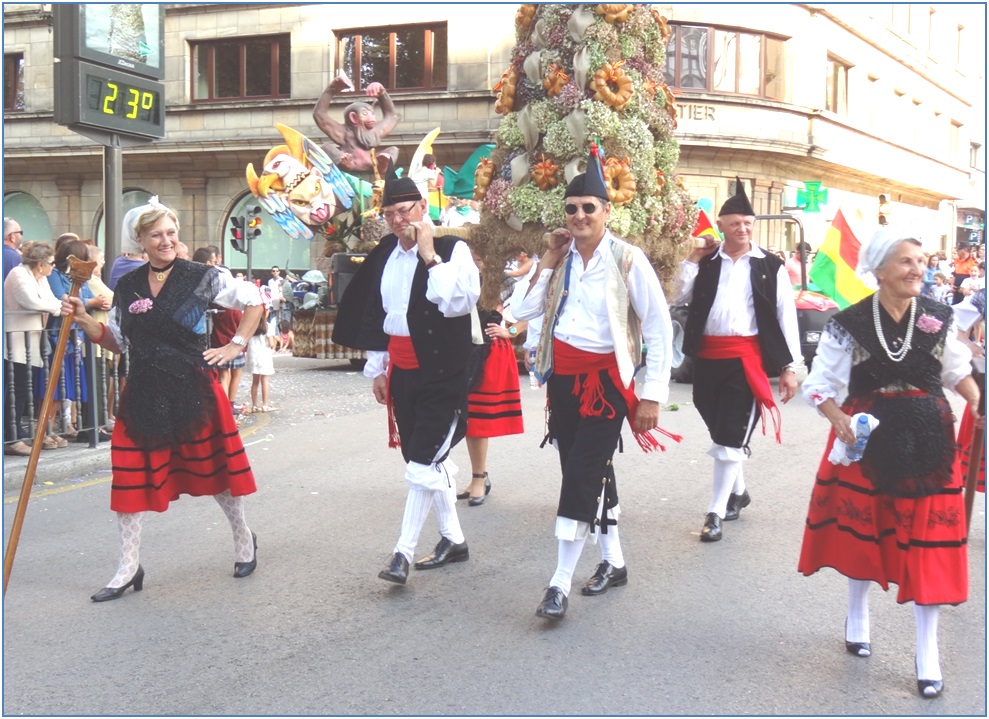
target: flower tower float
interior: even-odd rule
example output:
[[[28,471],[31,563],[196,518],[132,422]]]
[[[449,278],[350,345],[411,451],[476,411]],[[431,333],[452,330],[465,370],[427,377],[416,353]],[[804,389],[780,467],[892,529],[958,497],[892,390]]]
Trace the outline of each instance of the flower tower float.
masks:
[[[677,124],[674,97],[662,78],[669,31],[665,19],[647,5],[592,5],[524,4],[516,14],[516,41],[510,64],[493,90],[498,93],[494,111],[504,116],[496,132],[496,146],[489,159],[481,161],[475,174],[475,199],[482,201],[482,219],[471,235],[475,249],[484,261],[485,289],[493,294],[501,288],[502,268],[520,249],[538,256],[544,251],[543,233],[565,225],[562,196],[571,177],[583,171],[592,141],[600,144],[612,207],[608,229],[645,250],[668,293],[680,260],[688,254],[697,211],[676,174],[679,146],[672,134]]]

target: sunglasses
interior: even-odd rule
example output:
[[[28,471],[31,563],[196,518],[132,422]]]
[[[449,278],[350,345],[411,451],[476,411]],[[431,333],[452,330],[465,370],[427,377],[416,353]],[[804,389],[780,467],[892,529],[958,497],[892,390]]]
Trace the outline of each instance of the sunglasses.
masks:
[[[578,207],[582,210],[585,215],[592,215],[598,210],[598,206],[593,203],[585,203],[581,205],[569,204],[565,204],[565,212],[569,215],[574,215],[578,212]]]

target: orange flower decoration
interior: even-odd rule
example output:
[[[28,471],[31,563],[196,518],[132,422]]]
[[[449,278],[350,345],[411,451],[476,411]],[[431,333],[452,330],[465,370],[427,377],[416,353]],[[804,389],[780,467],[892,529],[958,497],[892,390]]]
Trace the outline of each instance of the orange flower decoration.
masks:
[[[643,80],[643,88],[650,98],[654,98],[656,92],[660,85],[656,82],[647,78]]]
[[[666,103],[665,107],[671,118],[674,129],[677,127],[677,114],[675,96],[669,87],[664,83],[662,87]]]
[[[671,30],[665,17],[661,15],[657,10],[653,9],[651,12],[653,18],[659,26],[664,46],[668,42],[671,35]]]
[[[629,168],[630,159],[627,157],[620,161],[616,158],[610,157],[604,163],[603,172],[610,201],[617,206],[626,205],[634,199],[637,189],[636,179]]]
[[[655,195],[660,195],[663,191],[665,187],[666,181],[665,174],[662,170],[656,169],[656,175],[657,189]]]
[[[547,75],[544,79],[542,84],[547,93],[548,98],[557,96],[561,93],[564,86],[570,81],[570,77],[563,69],[561,65],[554,63],[549,66]]]
[[[634,5],[626,4],[600,4],[595,7],[595,12],[599,15],[603,16],[606,21],[612,24],[616,22],[625,22]]]
[[[530,176],[534,183],[538,186],[540,190],[545,191],[557,186],[559,182],[557,175],[559,169],[558,165],[547,159],[542,154],[542,161],[536,164],[532,169]]]
[[[494,170],[494,165],[492,161],[486,158],[481,158],[475,171],[475,182],[473,200],[479,200],[483,199],[491,181]]]
[[[537,8],[537,4],[522,4],[517,12],[515,20],[516,26],[524,30],[528,30],[531,25]]]
[[[518,79],[518,73],[513,65],[503,75],[501,80],[492,90],[499,93],[495,106],[496,113],[506,115],[512,111],[513,107]]]
[[[607,63],[594,74],[590,84],[595,91],[593,99],[603,102],[620,111],[629,101],[634,93],[633,83],[630,77],[626,75],[622,67],[623,61],[615,63]]]

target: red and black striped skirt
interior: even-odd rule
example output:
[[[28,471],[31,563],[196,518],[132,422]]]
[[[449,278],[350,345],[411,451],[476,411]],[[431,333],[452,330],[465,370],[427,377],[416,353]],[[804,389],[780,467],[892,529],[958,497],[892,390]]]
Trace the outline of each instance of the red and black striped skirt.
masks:
[[[217,495],[229,489],[232,496],[242,496],[256,492],[255,479],[232,413],[228,410],[229,402],[219,382],[213,381],[211,385],[216,399],[217,410],[212,420],[191,442],[150,450],[137,446],[126,433],[122,418],[116,421],[111,440],[112,477],[110,506],[113,511],[129,513],[145,511],[165,511],[171,501],[176,500],[183,494],[194,496]]]
[[[475,390],[468,394],[468,414],[467,437],[496,437],[524,433],[520,394],[518,366],[513,347],[509,339],[495,338],[483,368],[481,380]]]
[[[967,478],[970,467],[970,453],[974,432],[974,422],[970,408],[966,406],[962,414],[957,436],[959,457],[963,481]],[[983,443],[980,459],[979,471],[977,481],[977,491],[985,493],[986,461],[985,443]]]
[[[824,567],[831,567],[849,578],[875,581],[886,591],[891,583],[898,585],[897,602],[902,603],[913,601],[920,605],[957,604],[966,600],[968,595],[967,542],[962,480],[957,456],[951,482],[932,495],[920,498],[901,498],[879,493],[863,475],[858,463],[845,466],[832,464],[827,458],[835,437],[832,429],[818,472],[809,507],[798,568],[807,577]]]

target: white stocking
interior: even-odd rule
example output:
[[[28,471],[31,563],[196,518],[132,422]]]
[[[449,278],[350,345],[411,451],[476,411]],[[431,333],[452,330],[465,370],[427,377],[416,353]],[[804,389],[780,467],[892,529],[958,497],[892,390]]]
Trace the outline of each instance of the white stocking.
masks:
[[[922,606],[914,604],[914,612],[916,624],[917,646],[916,660],[917,664],[918,679],[941,680],[942,675],[939,663],[939,651],[937,643],[937,633],[939,613],[939,605],[930,605]]]
[[[872,581],[849,579],[849,584],[849,591],[845,635],[846,641],[856,643],[870,643],[870,631],[868,593]]]
[[[433,502],[433,491],[410,485],[402,525],[400,537],[394,551],[403,554],[409,562],[412,562],[416,545],[421,531],[426,521]]]
[[[731,494],[740,495],[744,493],[746,488],[744,477],[744,462],[737,462],[737,473],[734,480]]]
[[[587,537],[575,540],[558,539],[558,566],[550,582],[550,586],[557,587],[564,591],[564,595],[569,595],[572,577]]]
[[[723,519],[726,511],[728,500],[734,486],[736,478],[741,468],[741,462],[714,458],[713,489],[712,499],[707,511],[709,513],[713,512]]]
[[[465,539],[456,510],[456,493],[455,484],[443,490],[433,491],[433,505],[437,512],[440,534],[456,544],[464,543]]]
[[[144,512],[132,513],[117,512],[119,534],[121,542],[121,557],[117,573],[106,587],[117,588],[125,586],[136,575],[140,562],[140,547],[142,524]]]
[[[626,565],[625,564],[619,538],[617,525],[608,526],[608,532],[599,534],[599,540],[601,547],[602,560],[607,562],[618,570]]]
[[[253,560],[255,553],[252,534],[246,522],[243,496],[233,497],[228,489],[221,493],[214,496],[217,502],[223,510],[232,528],[235,548],[236,562],[249,562]]]

